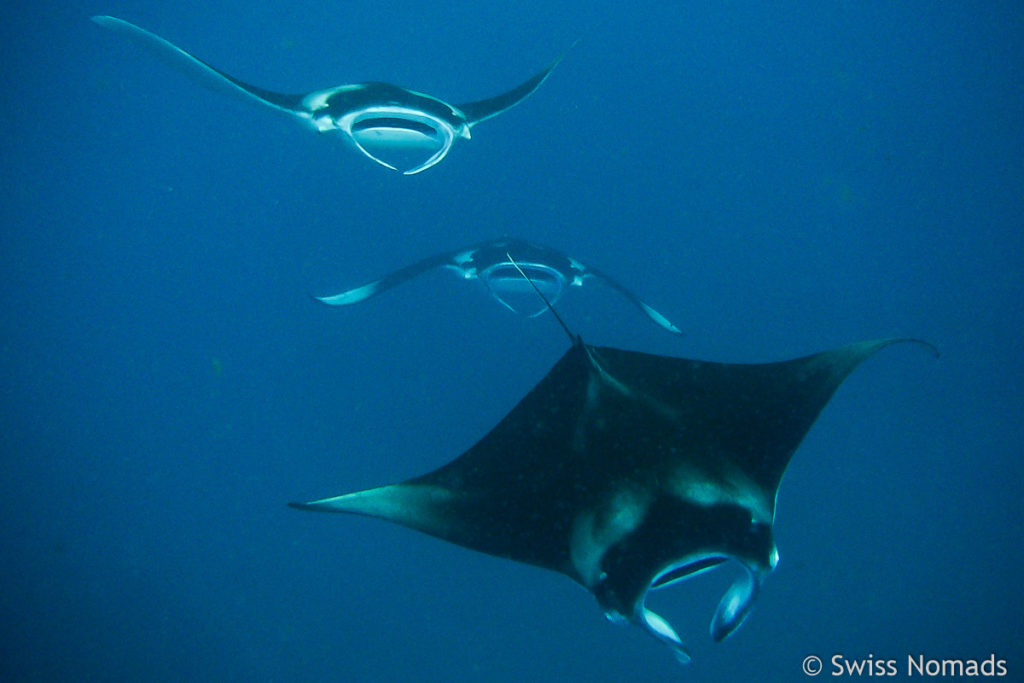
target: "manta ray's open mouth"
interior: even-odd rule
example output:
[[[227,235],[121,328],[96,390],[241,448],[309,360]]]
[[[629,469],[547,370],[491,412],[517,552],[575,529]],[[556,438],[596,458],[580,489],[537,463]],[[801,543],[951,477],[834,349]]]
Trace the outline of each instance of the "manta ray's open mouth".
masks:
[[[663,568],[651,582],[648,589],[636,605],[633,619],[648,630],[654,637],[668,645],[674,652],[678,660],[685,663],[690,660],[689,652],[670,623],[661,616],[646,607],[646,600],[649,592],[701,574],[730,561],[742,567],[741,573],[722,597],[710,624],[710,634],[716,642],[722,640],[736,630],[749,614],[758,594],[764,575],[772,570],[763,571],[749,565],[740,558],[720,555],[708,555],[694,559],[689,557]]]
[[[514,264],[508,261],[495,263],[479,272],[479,277],[497,301],[511,310],[529,317],[534,317],[546,311],[548,303],[554,304],[561,296],[567,284],[565,276],[558,270],[543,263],[518,261]],[[547,303],[536,295],[535,287],[545,296]]]
[[[355,122],[352,127],[353,136],[359,133],[372,133],[384,137],[416,139],[420,137],[430,140],[435,140],[441,135],[436,128],[425,123],[404,118],[382,117],[378,118],[366,118]]]
[[[435,164],[447,154],[458,132],[447,122],[422,112],[401,107],[373,107],[344,118],[340,123],[360,151],[368,157],[385,166],[409,174],[417,173]]]
[[[661,588],[676,582],[695,576],[711,569],[728,560],[728,557],[720,556],[710,556],[676,567],[671,567],[659,574],[652,583],[650,589],[656,589]]]

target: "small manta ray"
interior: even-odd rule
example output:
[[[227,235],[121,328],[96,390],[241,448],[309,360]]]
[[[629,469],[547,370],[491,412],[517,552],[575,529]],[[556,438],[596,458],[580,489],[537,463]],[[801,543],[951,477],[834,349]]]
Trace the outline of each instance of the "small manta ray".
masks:
[[[544,299],[552,305],[557,301],[568,286],[582,286],[589,277],[601,280],[624,296],[647,315],[652,321],[664,329],[677,334],[682,332],[663,315],[640,299],[631,291],[603,272],[555,249],[515,238],[503,237],[435,255],[400,269],[374,281],[334,295],[314,298],[332,306],[350,305],[370,298],[435,268],[450,269],[465,279],[479,279],[496,300],[511,311],[533,318],[547,310]],[[538,288],[545,298],[538,298],[532,287]]]
[[[133,24],[111,16],[92,16],[93,22],[119,33],[150,51],[173,67],[209,88],[262,104],[296,117],[320,133],[341,132],[366,156],[387,168],[411,175],[432,167],[444,158],[457,138],[470,139],[472,127],[515,106],[535,91],[547,78],[560,61],[562,56],[531,78],[508,92],[491,98],[454,106],[434,97],[385,83],[375,82],[343,85],[302,94],[282,94],[245,83],[195,57],[160,37]]]
[[[859,363],[878,350],[901,340],[929,344],[906,338],[863,342],[789,361],[760,364],[723,364],[591,346],[571,334],[572,346],[539,383],[478,443],[446,466],[404,482],[291,506],[305,510],[361,514],[387,520],[474,550],[564,573],[592,593],[610,621],[635,623],[668,646],[684,664],[691,658],[671,624],[644,606],[649,592],[733,560],[745,570],[722,598],[709,628],[716,642],[734,632],[748,616],[764,580],[779,561],[772,531],[777,490],[790,458],[838,386]]]

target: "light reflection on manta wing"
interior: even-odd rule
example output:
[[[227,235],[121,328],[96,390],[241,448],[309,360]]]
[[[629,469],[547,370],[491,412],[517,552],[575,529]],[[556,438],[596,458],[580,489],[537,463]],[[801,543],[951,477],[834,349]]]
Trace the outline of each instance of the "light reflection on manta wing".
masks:
[[[337,306],[354,304],[379,294],[435,268],[444,268],[454,271],[464,279],[479,279],[497,301],[510,310],[532,317],[547,311],[547,304],[532,290],[535,284],[551,304],[555,303],[569,286],[581,286],[590,278],[600,280],[618,292],[636,306],[653,322],[669,332],[681,334],[680,330],[664,316],[607,274],[555,249],[519,239],[507,237],[476,244],[432,256],[400,269],[372,282],[332,295],[314,297],[327,304]],[[529,279],[525,279],[515,266],[522,269]]]
[[[456,106],[432,96],[385,83],[373,82],[343,85],[302,94],[282,94],[246,83],[212,66],[157,35],[121,19],[109,16],[95,16],[91,19],[99,25],[121,34],[194,80],[214,90],[264,105],[297,118],[320,133],[341,133],[366,157],[388,168],[410,175],[426,170],[444,159],[457,138],[470,139],[472,127],[513,107],[530,95],[545,81],[564,55],[512,90],[494,97]]]

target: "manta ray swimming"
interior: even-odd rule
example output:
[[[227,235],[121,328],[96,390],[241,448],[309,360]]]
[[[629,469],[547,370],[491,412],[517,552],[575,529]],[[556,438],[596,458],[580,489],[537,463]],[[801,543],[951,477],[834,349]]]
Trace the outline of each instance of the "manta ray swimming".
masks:
[[[332,306],[351,305],[372,297],[436,268],[446,268],[466,280],[477,279],[483,283],[492,297],[509,310],[531,317],[541,314],[557,301],[569,286],[582,286],[586,280],[593,279],[602,281],[625,297],[657,325],[670,332],[681,334],[680,330],[663,315],[640,299],[631,291],[603,272],[553,248],[510,237],[504,237],[434,255],[402,268],[373,281],[337,294],[314,298]],[[545,295],[542,300],[531,288],[536,287]]]
[[[793,360],[760,364],[729,364],[676,358],[589,345],[571,334],[572,346],[537,385],[495,427],[466,452],[435,471],[398,483],[290,506],[304,510],[360,514],[387,520],[474,550],[563,573],[593,594],[609,620],[636,624],[670,647],[682,663],[691,657],[671,624],[645,606],[649,591],[695,575],[732,560],[745,570],[722,598],[709,628],[716,642],[733,633],[748,616],[765,578],[776,566],[779,556],[773,537],[775,503],[780,480],[794,452],[837,388],[853,369],[879,349],[900,341],[931,345],[914,339],[887,339],[863,342]]]
[[[264,105],[297,118],[317,132],[341,134],[368,158],[390,169],[411,175],[431,168],[447,155],[457,138],[470,139],[473,126],[509,110],[534,92],[547,78],[560,61],[560,57],[531,78],[501,95],[460,105],[452,105],[435,97],[385,83],[373,82],[342,85],[302,94],[282,94],[251,85],[221,71],[156,35],[124,20],[109,16],[93,16],[92,20],[100,25],[123,35],[196,81],[214,90]]]

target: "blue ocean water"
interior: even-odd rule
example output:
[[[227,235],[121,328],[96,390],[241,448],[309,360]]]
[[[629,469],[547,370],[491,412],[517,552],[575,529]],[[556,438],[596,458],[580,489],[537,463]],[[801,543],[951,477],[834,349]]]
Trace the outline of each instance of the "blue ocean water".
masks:
[[[1,525],[0,678],[7,680],[458,681],[799,680],[806,655],[853,660],[924,658],[1005,659],[1011,680],[1021,678],[1024,443],[1024,233],[1024,18],[1018,3],[445,3],[166,3],[120,1],[28,4],[7,13],[1,56],[4,185],[0,237]],[[522,319],[495,305],[480,289],[438,272],[366,304],[335,310],[308,296],[353,286],[428,254],[508,233],[550,244],[613,273],[685,329],[683,339],[666,334],[597,284],[558,304],[569,325],[590,343],[726,362],[778,360],[878,336],[921,336],[942,349],[938,361],[912,347],[893,347],[867,362],[844,384],[794,457],[780,491],[775,531],[782,558],[746,624],[723,644],[711,643],[706,625],[731,576],[723,569],[655,594],[650,603],[676,626],[696,657],[687,670],[644,633],[607,623],[591,596],[560,575],[484,556],[375,520],[299,513],[284,504],[395,481],[433,469],[465,450],[501,418],[565,351],[566,339],[550,316]],[[482,124],[437,167],[407,178],[324,141],[283,117],[209,93],[88,19],[106,13],[141,24],[244,80],[287,93],[379,79],[459,102],[488,97],[524,80],[582,37],[548,81],[520,107]]]

